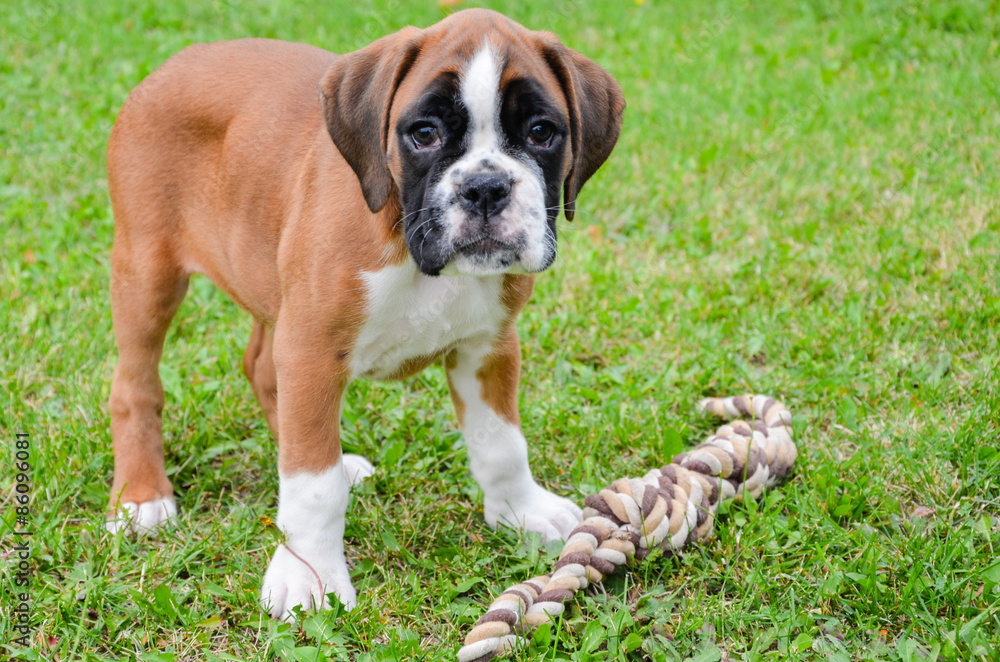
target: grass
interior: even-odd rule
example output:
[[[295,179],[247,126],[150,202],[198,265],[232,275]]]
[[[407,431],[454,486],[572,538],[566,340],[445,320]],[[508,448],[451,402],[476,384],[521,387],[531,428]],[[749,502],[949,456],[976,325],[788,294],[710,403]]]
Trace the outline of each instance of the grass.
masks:
[[[725,507],[714,539],[679,559],[655,559],[607,585],[607,596],[587,597],[518,657],[525,660],[996,660],[1000,654],[1000,185],[999,12],[996,1],[605,2],[499,0],[489,5],[533,28],[551,30],[614,73],[630,103],[619,147],[583,194],[576,222],[561,225],[561,260],[542,279],[520,324],[525,360],[521,408],[536,475],[548,488],[579,498],[616,478],[668,462],[678,439],[693,445],[712,427],[691,408],[702,395],[760,391],[782,397],[795,414],[801,459],[791,480],[759,501]],[[30,432],[33,445],[33,635],[28,649],[13,644],[14,560],[6,560],[0,627],[7,656],[29,660],[449,660],[491,595],[549,566],[555,550],[486,526],[439,367],[403,384],[355,384],[343,419],[345,445],[378,461],[377,475],[356,492],[348,519],[347,548],[360,598],[356,611],[312,615],[294,627],[266,619],[255,600],[275,537],[276,454],[239,366],[250,320],[208,282],[196,279],[169,335],[161,372],[168,395],[165,428],[168,462],[183,514],[176,526],[141,541],[104,533],[102,513],[112,470],[106,403],[114,360],[107,289],[112,226],[103,162],[107,134],[128,91],[170,55],[191,42],[250,36],[277,37],[347,52],[406,24],[429,25],[443,14],[435,2],[106,2],[10,0],[0,20],[0,330],[0,428],[10,453],[0,478],[4,494],[12,494],[15,431]],[[14,546],[14,503],[3,497],[3,552]]]

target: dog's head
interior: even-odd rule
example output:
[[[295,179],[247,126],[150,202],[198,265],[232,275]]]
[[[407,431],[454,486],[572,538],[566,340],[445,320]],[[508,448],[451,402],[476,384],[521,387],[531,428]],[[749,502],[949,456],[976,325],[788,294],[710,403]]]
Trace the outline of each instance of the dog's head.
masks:
[[[556,222],[562,192],[564,214],[571,221],[578,192],[609,155],[620,133],[624,101],[619,85],[604,69],[564,46],[550,33],[530,31],[493,11],[472,9],[456,13],[424,31],[410,27],[336,60],[320,83],[327,125],[336,146],[357,175],[370,210],[379,212],[393,195],[399,195],[403,215],[401,227],[409,251],[422,272],[436,276],[444,270],[471,274],[532,273],[546,269],[556,256]]]

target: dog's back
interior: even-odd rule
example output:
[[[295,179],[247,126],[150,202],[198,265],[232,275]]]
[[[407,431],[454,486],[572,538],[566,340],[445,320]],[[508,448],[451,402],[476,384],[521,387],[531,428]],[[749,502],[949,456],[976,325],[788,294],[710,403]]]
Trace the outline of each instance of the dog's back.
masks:
[[[134,90],[122,108],[111,135],[107,158],[109,185],[115,214],[115,251],[152,251],[148,258],[170,262],[185,273],[204,272],[239,303],[259,317],[268,318],[276,307],[276,242],[253,241],[263,235],[278,236],[306,151],[315,146],[316,131],[325,132],[317,85],[336,55],[315,47],[265,39],[246,39],[191,46],[169,59]],[[317,142],[334,150],[331,140]],[[258,166],[249,170],[239,164],[254,163]],[[197,251],[210,246],[228,250]]]

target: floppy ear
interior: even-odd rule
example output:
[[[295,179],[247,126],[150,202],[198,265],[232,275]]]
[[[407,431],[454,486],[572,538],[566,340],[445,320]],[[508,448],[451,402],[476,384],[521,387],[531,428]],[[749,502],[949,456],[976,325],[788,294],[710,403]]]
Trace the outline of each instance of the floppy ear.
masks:
[[[336,146],[358,177],[366,202],[373,213],[384,208],[395,187],[386,160],[389,114],[395,92],[418,55],[421,30],[409,27],[378,40],[363,49],[338,57],[326,72],[320,84],[323,110],[328,130]]]
[[[576,198],[585,183],[607,159],[616,143],[620,133],[625,102],[620,86],[614,78],[600,66],[558,42],[554,36],[548,35],[551,39],[545,48],[545,55],[563,89],[569,109],[572,157],[573,161],[564,184],[564,214],[567,220],[573,220]]]

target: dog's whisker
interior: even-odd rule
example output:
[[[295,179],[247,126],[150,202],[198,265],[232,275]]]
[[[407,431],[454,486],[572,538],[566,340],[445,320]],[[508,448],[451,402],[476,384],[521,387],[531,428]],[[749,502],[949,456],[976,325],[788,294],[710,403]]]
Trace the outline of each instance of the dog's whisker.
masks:
[[[391,230],[392,232],[396,231],[397,227],[404,223],[407,219],[413,216],[429,210],[431,207],[426,207],[411,212],[401,217],[393,226]]]

